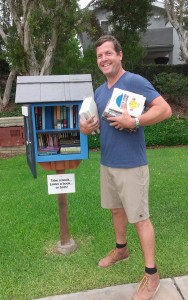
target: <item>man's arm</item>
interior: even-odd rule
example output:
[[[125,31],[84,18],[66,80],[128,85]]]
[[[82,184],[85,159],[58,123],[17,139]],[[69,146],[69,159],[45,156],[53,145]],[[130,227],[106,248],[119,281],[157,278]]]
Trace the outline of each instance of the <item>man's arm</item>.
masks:
[[[159,96],[149,103],[148,107],[149,109],[144,113],[138,117],[140,125],[142,126],[146,126],[154,124],[162,121],[171,117],[172,113],[172,111],[170,105],[166,102],[162,96]],[[116,128],[121,130],[125,128],[127,128],[131,129],[135,128],[135,119],[130,116],[127,111],[127,108],[125,107],[121,115],[117,117],[108,117],[108,120],[111,121],[110,125],[115,127]]]
[[[172,115],[172,111],[170,105],[166,102],[162,96],[156,97],[153,101],[149,103],[148,107],[149,107],[148,111],[138,117],[141,126],[146,126],[158,123],[162,121],[171,117]]]

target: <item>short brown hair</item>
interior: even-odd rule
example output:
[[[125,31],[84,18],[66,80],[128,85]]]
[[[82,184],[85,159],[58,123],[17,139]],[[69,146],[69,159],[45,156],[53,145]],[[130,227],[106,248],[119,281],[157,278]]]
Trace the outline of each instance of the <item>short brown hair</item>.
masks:
[[[95,48],[98,48],[99,47],[104,43],[109,41],[113,43],[115,51],[119,54],[122,50],[122,48],[119,42],[114,36],[110,35],[104,35],[100,37],[97,41],[95,45]]]

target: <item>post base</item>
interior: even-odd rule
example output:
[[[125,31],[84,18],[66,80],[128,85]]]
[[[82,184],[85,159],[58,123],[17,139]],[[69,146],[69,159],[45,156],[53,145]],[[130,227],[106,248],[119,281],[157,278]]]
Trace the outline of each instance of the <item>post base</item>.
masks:
[[[74,240],[72,239],[70,239],[68,243],[67,241],[67,243],[62,245],[60,240],[57,244],[57,251],[64,255],[68,254],[75,251],[77,248],[77,246]]]

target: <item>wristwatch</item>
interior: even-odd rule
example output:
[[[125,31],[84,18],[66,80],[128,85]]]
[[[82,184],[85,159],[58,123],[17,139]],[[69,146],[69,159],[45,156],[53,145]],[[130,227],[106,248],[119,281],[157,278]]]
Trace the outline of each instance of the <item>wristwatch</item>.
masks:
[[[138,118],[136,116],[135,121],[135,128],[139,128],[140,126],[140,122]]]

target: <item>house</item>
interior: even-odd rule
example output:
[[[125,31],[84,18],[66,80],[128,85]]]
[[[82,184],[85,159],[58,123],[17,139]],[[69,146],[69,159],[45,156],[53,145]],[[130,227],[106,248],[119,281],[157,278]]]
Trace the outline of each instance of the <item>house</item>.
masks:
[[[146,55],[143,62],[147,64],[153,63],[160,64],[181,64],[185,62],[180,59],[180,52],[179,39],[177,33],[168,20],[163,1],[157,1],[153,2],[152,16],[151,16],[147,30],[142,36],[142,43],[146,50]],[[108,23],[108,17],[110,12],[100,9],[95,9],[96,16],[105,34],[106,33],[110,33],[111,29]],[[89,46],[91,42],[89,37],[86,33],[82,33],[81,42],[84,50]]]
[[[143,63],[160,63],[179,64],[184,63],[180,57],[180,52],[179,39],[175,29],[172,26],[168,20],[163,1],[154,1],[153,4],[152,15],[150,19],[148,28],[146,32],[142,37],[142,44],[146,47],[147,53]]]

